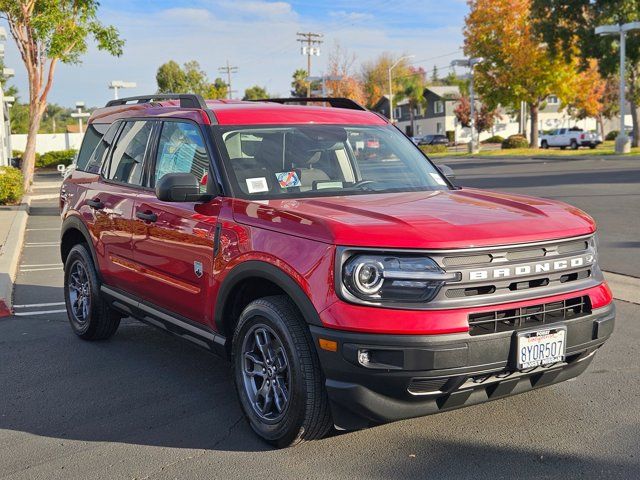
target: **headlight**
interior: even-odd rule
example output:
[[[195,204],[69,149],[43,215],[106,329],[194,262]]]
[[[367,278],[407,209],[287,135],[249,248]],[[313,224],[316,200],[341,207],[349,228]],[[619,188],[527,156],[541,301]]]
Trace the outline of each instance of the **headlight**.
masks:
[[[423,303],[432,300],[446,281],[454,281],[459,280],[459,273],[445,273],[435,261],[427,257],[406,255],[391,255],[359,253],[345,259],[341,269],[341,288],[344,295],[347,299],[369,303],[403,302],[408,303]]]

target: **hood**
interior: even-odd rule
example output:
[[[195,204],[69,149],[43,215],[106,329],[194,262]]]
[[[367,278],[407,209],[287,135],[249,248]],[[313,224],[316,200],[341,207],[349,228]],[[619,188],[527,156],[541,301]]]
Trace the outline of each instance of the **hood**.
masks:
[[[237,222],[339,245],[369,247],[438,249],[482,247],[551,240],[589,234],[595,231],[594,220],[579,209],[560,202],[523,196],[465,189],[446,191],[376,194],[280,200],[250,201],[237,199],[234,203],[234,216]]]

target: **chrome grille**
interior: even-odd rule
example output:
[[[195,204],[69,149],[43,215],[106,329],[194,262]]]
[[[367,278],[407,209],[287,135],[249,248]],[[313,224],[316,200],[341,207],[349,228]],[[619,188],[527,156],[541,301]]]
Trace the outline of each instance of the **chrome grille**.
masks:
[[[445,257],[443,261],[444,266],[460,266],[480,264],[485,263],[489,263],[492,259],[491,255],[487,254],[481,255],[469,255],[465,256]]]

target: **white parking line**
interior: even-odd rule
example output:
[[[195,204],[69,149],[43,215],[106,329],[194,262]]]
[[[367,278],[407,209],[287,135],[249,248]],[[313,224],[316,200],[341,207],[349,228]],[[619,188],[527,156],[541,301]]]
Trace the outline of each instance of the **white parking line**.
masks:
[[[43,303],[31,304],[13,305],[13,308],[17,308],[19,309],[26,308],[45,307],[58,306],[65,305],[65,303],[63,302],[54,302],[52,303]]]
[[[56,243],[50,242],[52,243],[27,243],[23,246],[32,248],[45,247],[55,247],[59,246],[59,242],[54,242]]]
[[[58,313],[62,313],[66,312],[66,309],[61,309],[59,310],[48,310],[44,311],[22,312],[17,312],[13,314],[16,316],[23,316],[40,315]]]
[[[20,269],[20,272],[31,272],[48,271],[63,270],[63,266],[59,266],[57,267],[35,268],[36,269]]]
[[[56,228],[27,228],[26,230],[27,232],[32,231],[59,231],[60,229],[60,227]]]
[[[34,268],[47,267],[62,266],[62,263],[58,262],[59,263],[41,264],[25,264],[21,265],[21,268]]]

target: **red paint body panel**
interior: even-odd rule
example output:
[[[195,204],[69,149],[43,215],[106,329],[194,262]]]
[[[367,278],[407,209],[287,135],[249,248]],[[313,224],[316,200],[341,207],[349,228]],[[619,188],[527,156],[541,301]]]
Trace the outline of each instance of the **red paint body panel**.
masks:
[[[304,199],[273,200],[261,202],[235,201],[234,214],[237,221],[254,226],[334,244],[349,246],[394,248],[446,249],[504,245],[557,239],[593,233],[595,229],[594,221],[587,215],[574,207],[554,201],[468,189],[450,191],[374,194]]]
[[[611,292],[605,284],[582,291],[500,305],[433,311],[380,308],[349,304],[339,299],[334,290],[335,246],[373,247],[383,249],[454,249],[519,244],[580,236],[595,232],[595,224],[589,216],[574,207],[555,201],[469,189],[431,192],[394,193],[257,201],[219,197],[205,204],[159,202],[152,191],[131,189],[103,182],[98,176],[75,171],[64,182],[73,199],[61,203],[64,217],[75,214],[87,224],[105,282],[177,314],[215,329],[214,316],[217,296],[229,273],[244,261],[255,260],[273,265],[293,279],[315,307],[324,325],[329,328],[372,333],[433,335],[468,331],[467,317],[472,313],[532,305],[588,294],[594,309],[612,302]],[[208,101],[207,106],[214,114],[219,125],[335,124],[366,125],[386,125],[385,121],[373,113],[354,110],[232,101]],[[180,108],[176,101],[110,107],[96,110],[89,122],[109,123],[122,118],[145,117],[183,118],[205,125],[210,122],[203,110]],[[152,225],[134,217],[137,210],[158,214],[158,221]],[[105,211],[97,212],[86,206],[85,200],[97,197],[106,204]],[[213,256],[216,223],[221,226],[218,256]],[[203,274],[199,279],[194,271],[194,262],[202,262]]]

